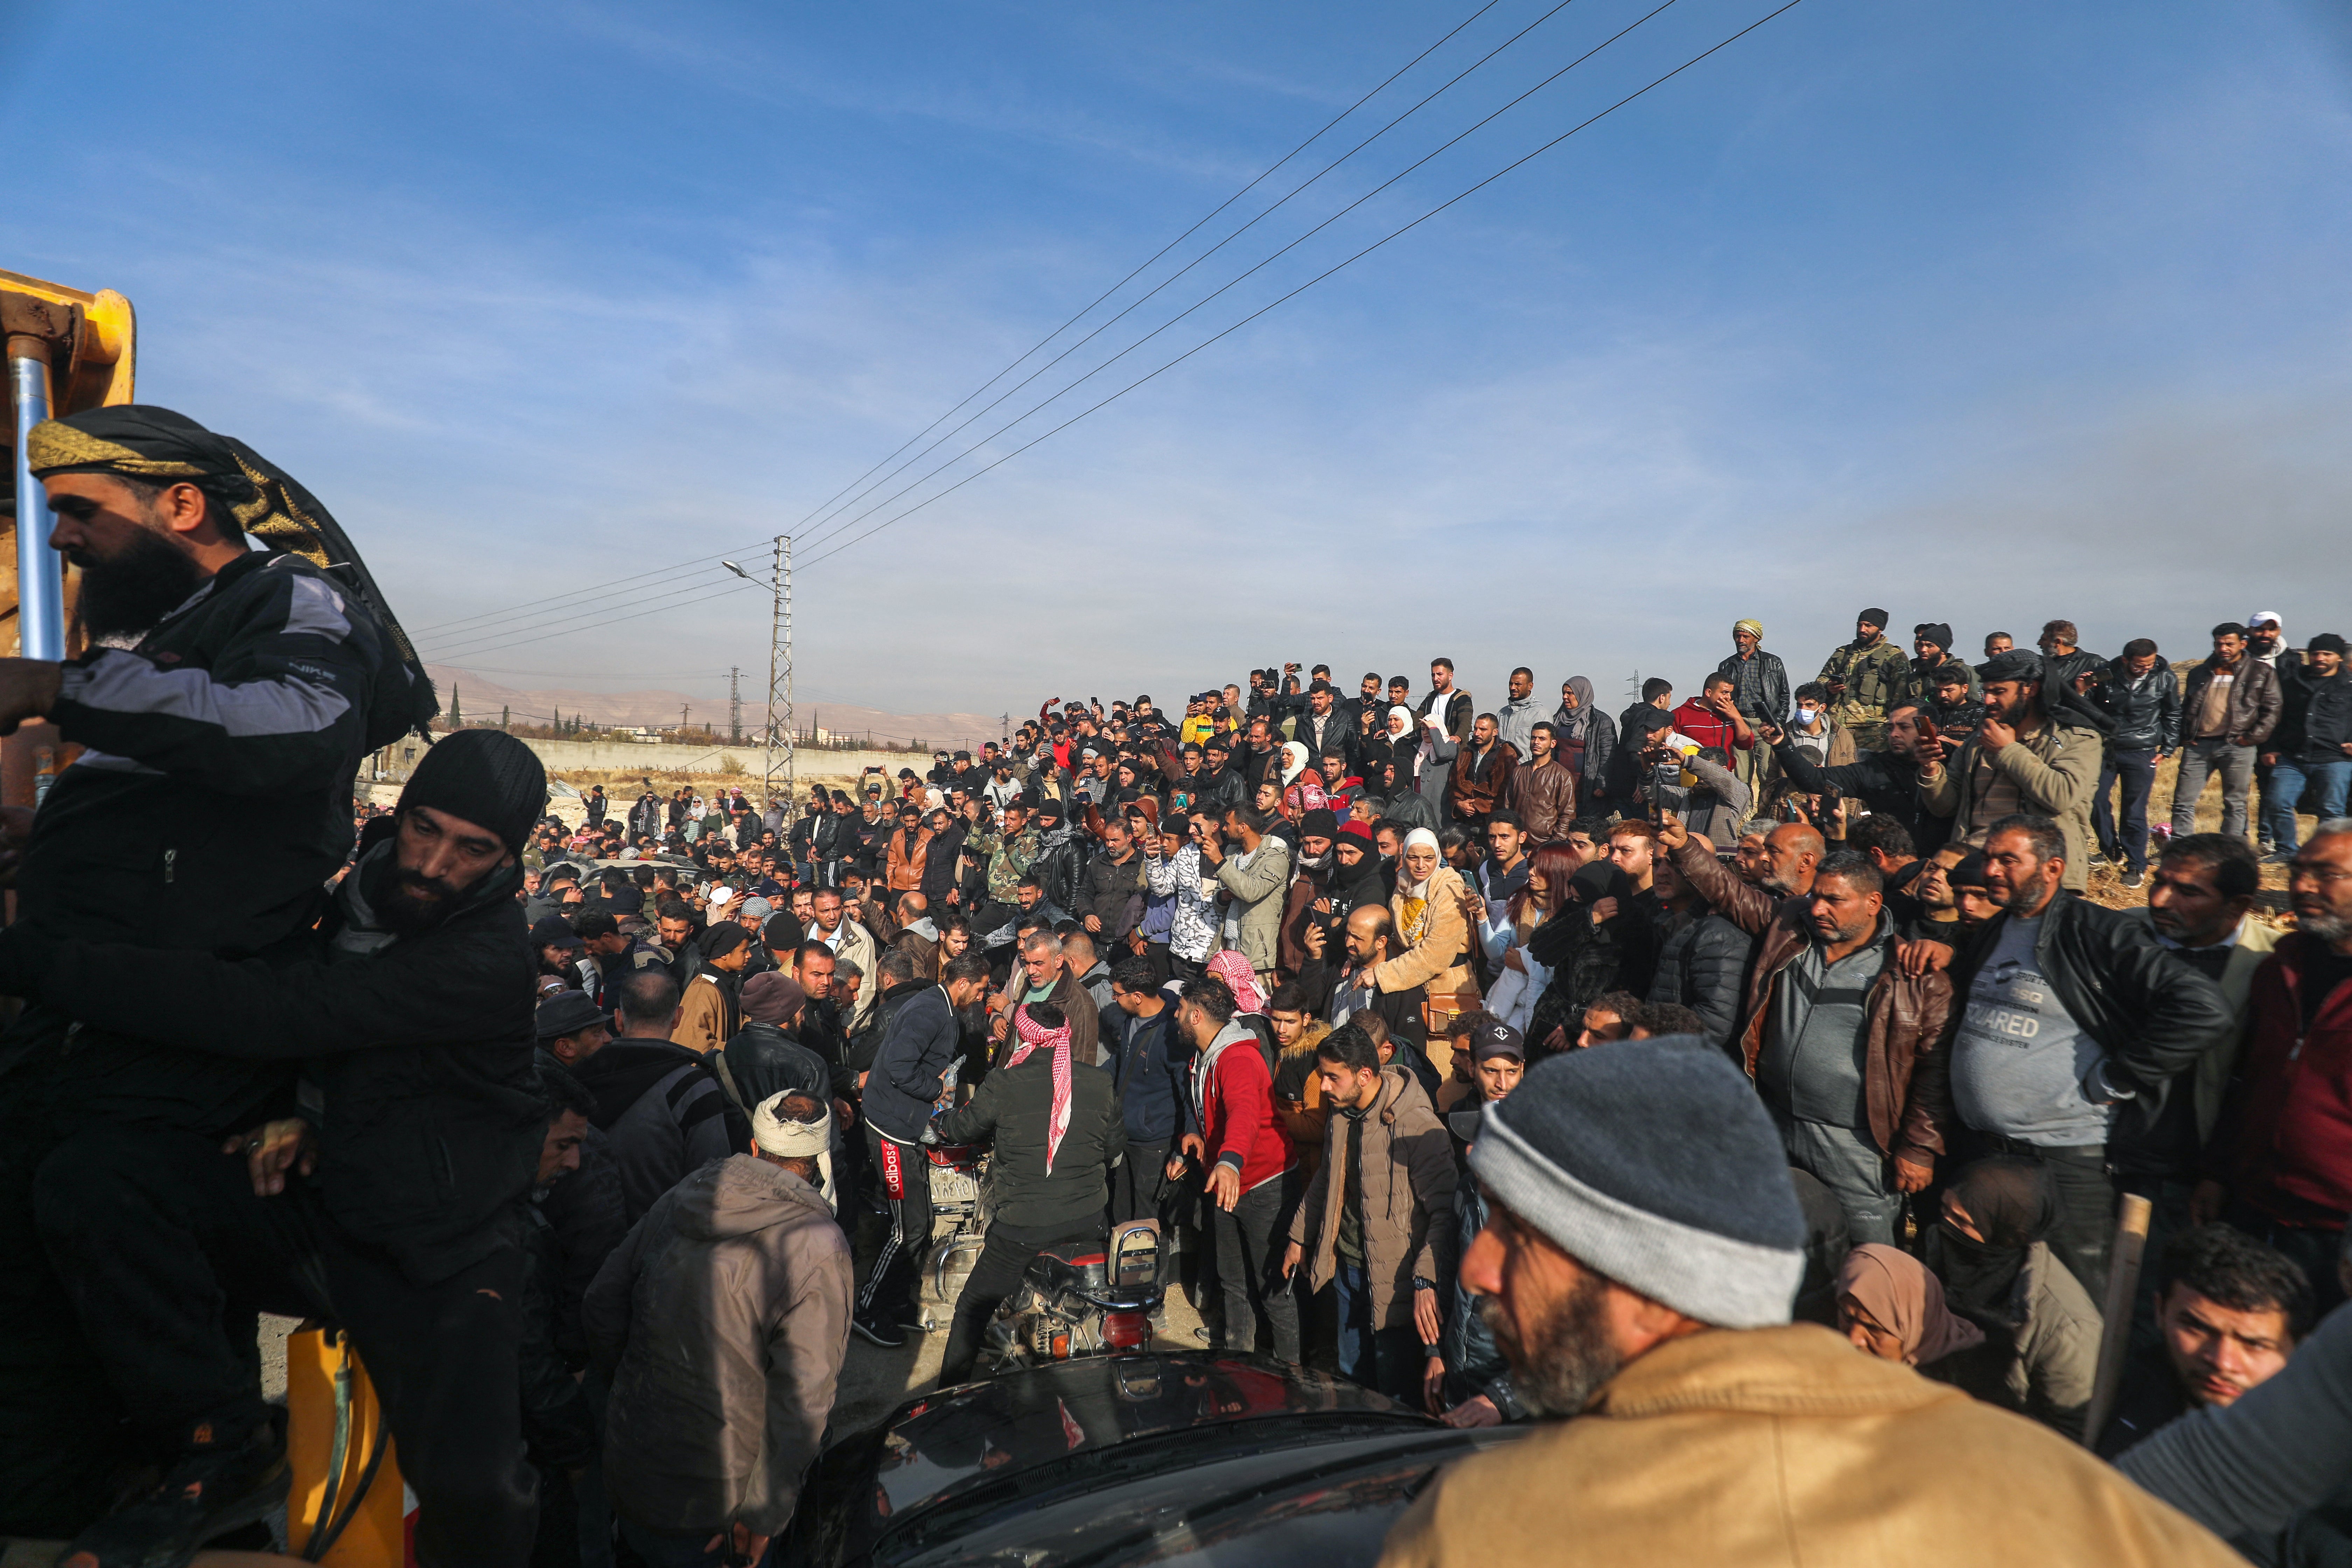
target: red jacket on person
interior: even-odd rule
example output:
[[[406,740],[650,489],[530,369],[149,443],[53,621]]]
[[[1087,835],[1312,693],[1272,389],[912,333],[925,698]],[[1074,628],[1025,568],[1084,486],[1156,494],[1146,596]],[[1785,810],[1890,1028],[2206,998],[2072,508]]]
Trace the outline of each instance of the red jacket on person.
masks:
[[[1292,1162],[1291,1143],[1274,1103],[1270,1073],[1255,1031],[1238,1018],[1226,1028],[1239,1031],[1241,1037],[1218,1052],[1207,1079],[1198,1089],[1202,1134],[1208,1163],[1237,1164],[1244,1193],[1280,1174]]]
[[[2339,1230],[2352,1209],[2352,983],[2342,984],[2321,1004],[2309,1029],[2304,1029],[2303,994],[2313,938],[2294,932],[2282,938],[2251,981],[2246,1042],[2237,1083],[2209,1152],[2209,1168],[2237,1200],[2281,1223]]]
[[[1743,749],[1738,740],[1736,727],[1694,698],[1685,701],[1673,710],[1670,715],[1675,730],[1701,745],[1717,747],[1728,753]]]

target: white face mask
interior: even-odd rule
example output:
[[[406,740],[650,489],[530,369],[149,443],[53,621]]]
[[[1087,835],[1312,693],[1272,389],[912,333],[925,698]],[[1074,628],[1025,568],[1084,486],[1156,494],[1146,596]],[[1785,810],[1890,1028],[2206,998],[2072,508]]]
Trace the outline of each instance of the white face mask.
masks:
[[[1801,706],[1797,710],[1797,722],[1801,725],[1810,728],[1819,716],[1819,710],[1811,708]]]

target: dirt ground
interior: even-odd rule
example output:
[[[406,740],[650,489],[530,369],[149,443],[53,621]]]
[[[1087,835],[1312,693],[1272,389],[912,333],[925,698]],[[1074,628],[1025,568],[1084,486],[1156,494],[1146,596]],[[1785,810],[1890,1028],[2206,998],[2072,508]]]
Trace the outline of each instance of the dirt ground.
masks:
[[[2145,906],[2147,889],[2123,888],[2121,868],[2093,866],[2086,897],[2106,907],[2121,909]],[[2262,867],[2262,888],[2253,917],[2273,926],[2291,928],[2293,919],[2285,913],[2285,868],[2279,866]],[[2159,763],[2147,810],[2151,828],[2169,823],[2178,763],[2177,758]],[[2219,831],[2221,820],[2221,787],[2217,778],[2210,781],[2196,805],[2195,824],[2198,832]],[[2317,819],[2307,814],[2298,817],[2298,841],[2306,840]],[[2250,826],[2253,820],[2260,797],[2257,790],[2249,803]]]

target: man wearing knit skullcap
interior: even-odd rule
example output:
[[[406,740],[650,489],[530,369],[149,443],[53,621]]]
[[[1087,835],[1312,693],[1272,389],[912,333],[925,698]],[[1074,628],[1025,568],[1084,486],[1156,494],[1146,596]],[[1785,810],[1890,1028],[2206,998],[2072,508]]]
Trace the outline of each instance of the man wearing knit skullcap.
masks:
[[[139,1391],[129,1418],[147,1448],[166,1457],[161,1487],[82,1530],[61,1562],[83,1568],[173,1560],[285,1499],[284,1439],[221,1315],[224,1299],[337,1321],[370,1372],[418,1504],[417,1558],[439,1564],[511,1564],[528,1559],[533,1540],[534,1476],[524,1460],[519,1396],[522,1260],[509,1216],[532,1189],[549,1117],[533,1055],[533,952],[517,905],[522,846],[545,801],[545,774],[526,744],[497,731],[457,731],[425,752],[392,816],[373,819],[302,955],[265,962],[52,938],[22,923],[0,933],[0,991],[54,1006],[70,998],[89,1026],[201,1056],[272,1065],[278,1090],[230,1140],[100,1117],[71,1134],[35,1186],[40,1238],[110,1385]]]
[[[131,405],[91,410],[34,426],[25,453],[57,517],[47,539],[75,569],[76,616],[91,646],[68,659],[0,658],[0,730],[39,716],[83,751],[31,811],[0,824],[0,866],[14,871],[16,921],[52,938],[163,944],[194,952],[272,954],[299,942],[320,913],[320,889],[349,857],[356,763],[431,716],[434,693],[333,520],[310,493],[247,447],[168,410]],[[35,1235],[31,1184],[65,1134],[93,1121],[132,1121],[218,1136],[254,1118],[287,1073],[283,1065],[205,1057],[97,1029],[73,995],[26,1008],[0,1040],[0,1537],[70,1537],[108,1505],[124,1413],[95,1370]],[[101,991],[137,983],[121,972]]]
[[[1459,1284],[1478,1295],[1521,1402],[1558,1423],[1445,1469],[1388,1535],[1382,1567],[1706,1563],[1719,1566],[1899,1561],[1911,1568],[2016,1561],[2218,1568],[2239,1560],[2221,1541],[2132,1486],[2075,1445],[1897,1364],[1862,1355],[1827,1328],[1790,1322],[1790,1305],[1803,1272],[1806,1229],[1770,1118],[1741,1071],[1696,1036],[1606,1044],[1543,1061],[1508,1099],[1487,1104],[1468,1161],[1489,1202],[1488,1224],[1463,1253]]]
[[[1832,699],[1832,717],[1853,736],[1857,748],[1869,752],[1886,748],[1886,711],[1896,697],[1909,662],[1900,647],[1885,637],[1888,611],[1872,606],[1857,615],[1855,639],[1833,651],[1815,679],[1827,688]]]

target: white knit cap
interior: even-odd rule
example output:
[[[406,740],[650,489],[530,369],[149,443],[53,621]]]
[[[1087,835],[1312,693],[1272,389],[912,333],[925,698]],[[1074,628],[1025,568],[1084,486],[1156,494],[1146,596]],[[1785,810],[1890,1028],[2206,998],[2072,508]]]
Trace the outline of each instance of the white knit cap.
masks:
[[[778,1091],[751,1109],[751,1121],[754,1142],[761,1152],[780,1158],[814,1158],[818,1163],[821,1190],[830,1194],[832,1189],[831,1140],[833,1119],[829,1106],[814,1122],[799,1122],[787,1120],[781,1114],[784,1100],[795,1090]]]

